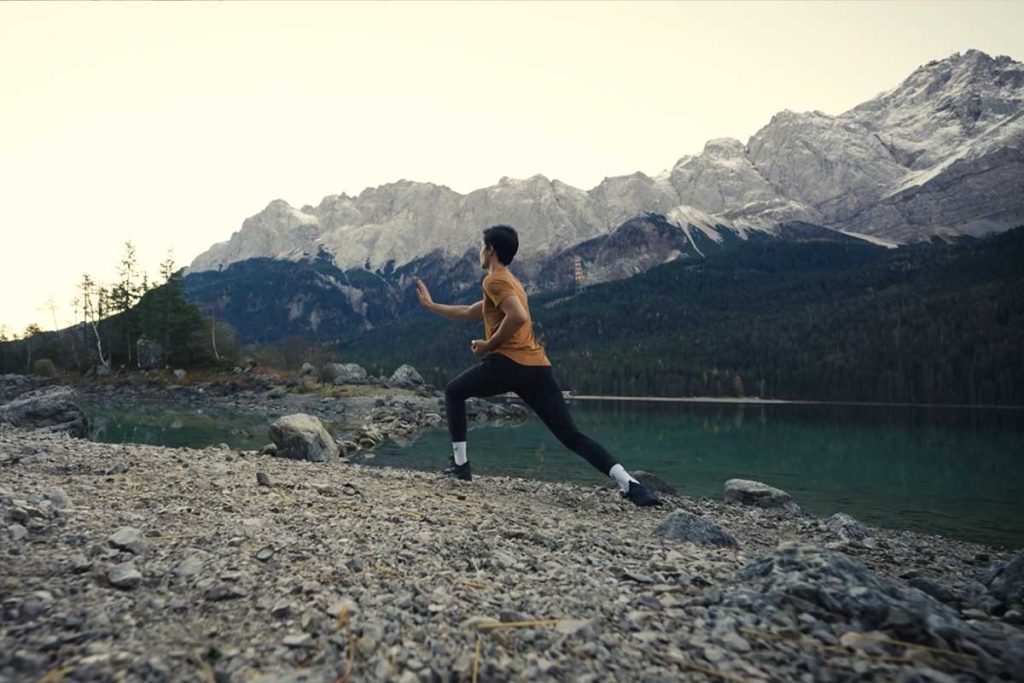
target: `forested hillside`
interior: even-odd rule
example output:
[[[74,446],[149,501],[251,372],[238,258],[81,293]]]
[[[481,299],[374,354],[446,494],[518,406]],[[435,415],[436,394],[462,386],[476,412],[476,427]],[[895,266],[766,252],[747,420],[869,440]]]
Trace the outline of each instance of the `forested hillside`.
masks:
[[[562,292],[535,296],[530,302],[536,328],[553,361],[563,387],[582,392],[661,395],[752,396],[798,399],[991,404],[1024,404],[1024,227],[1000,234],[951,244],[936,242],[890,250],[857,243],[756,241],[713,255],[696,264],[670,263],[631,279],[594,286],[580,293]],[[482,336],[482,326],[456,323],[418,313],[344,340],[342,353],[347,359],[386,369],[408,361],[439,385],[475,361],[468,351],[470,339]]]

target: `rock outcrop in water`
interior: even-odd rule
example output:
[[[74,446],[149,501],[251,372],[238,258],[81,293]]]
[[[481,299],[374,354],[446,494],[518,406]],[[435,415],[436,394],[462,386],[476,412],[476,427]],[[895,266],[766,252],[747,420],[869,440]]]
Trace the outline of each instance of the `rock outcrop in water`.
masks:
[[[67,387],[51,387],[27,392],[0,406],[0,422],[19,427],[57,433],[62,432],[78,437],[85,437],[88,432],[88,421],[82,409],[75,401],[75,392]]]

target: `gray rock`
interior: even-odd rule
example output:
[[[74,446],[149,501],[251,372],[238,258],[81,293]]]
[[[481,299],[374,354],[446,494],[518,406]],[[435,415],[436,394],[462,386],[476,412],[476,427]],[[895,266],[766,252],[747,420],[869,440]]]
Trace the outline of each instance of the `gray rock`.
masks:
[[[122,527],[109,537],[108,541],[113,547],[130,551],[135,554],[141,553],[146,547],[146,542],[141,531],[132,527]]]
[[[1024,601],[1024,550],[1022,550],[1008,563],[997,571],[989,584],[989,591],[1006,606],[1016,605]]]
[[[108,572],[107,577],[110,584],[118,588],[127,589],[133,588],[141,582],[142,576],[135,566],[134,561],[128,561],[112,566]]]
[[[790,495],[784,491],[753,480],[737,479],[730,479],[725,482],[725,501],[729,503],[736,503],[766,508],[782,508],[794,511],[799,509],[793,501]]]
[[[68,509],[74,507],[67,493],[61,487],[50,491],[46,495],[47,499],[52,503],[55,508],[60,509]]]
[[[292,633],[285,636],[282,641],[285,646],[292,648],[297,648],[309,646],[312,642],[312,636],[307,633]]]
[[[248,592],[241,586],[231,583],[227,583],[214,586],[205,591],[204,596],[207,601],[215,602],[241,598],[247,596]]]
[[[318,372],[317,368],[310,363],[304,362],[301,367],[298,373],[300,377],[311,376],[316,376]]]
[[[827,529],[841,541],[864,541],[870,534],[868,527],[849,515],[841,512],[832,515],[825,520],[824,524]]]
[[[201,572],[205,562],[204,558],[199,555],[191,555],[176,565],[173,570],[174,574],[179,577],[185,578],[197,575]]]
[[[396,369],[388,381],[392,386],[410,388],[418,387],[424,385],[424,380],[412,365],[404,364]]]
[[[982,632],[960,618],[956,611],[924,592],[894,581],[877,577],[864,566],[845,554],[798,543],[784,543],[767,555],[751,562],[735,572],[730,580],[705,592],[717,591],[719,609],[733,608],[754,614],[766,614],[777,610],[812,627],[819,622],[844,625],[843,630],[861,633],[879,631],[894,639],[961,652],[968,652],[978,658],[978,665],[991,677],[1018,677],[1024,673],[1024,635],[1016,632]]]
[[[338,445],[316,417],[304,414],[292,414],[280,418],[270,427],[270,436],[277,448],[277,456],[319,462],[336,462],[339,454]]]
[[[917,576],[908,581],[909,585],[920,590],[945,603],[950,603],[954,601],[955,597],[953,593],[947,588],[925,577]]]
[[[664,538],[691,542],[706,545],[736,548],[737,542],[733,536],[707,520],[692,513],[682,510],[674,510],[661,521],[653,531],[653,535]]]
[[[75,392],[67,387],[51,387],[25,393],[0,407],[0,424],[7,424],[24,429],[41,431],[48,433],[66,433],[74,437],[83,438],[88,435],[88,420],[83,410],[75,402]]]
[[[14,541],[20,541],[26,537],[28,533],[27,529],[21,524],[15,523],[8,526],[8,531]]]
[[[263,471],[257,471],[257,485],[265,487],[272,487],[273,485],[270,475]]]
[[[178,381],[184,380],[187,374],[184,369],[174,369],[173,374],[174,378]]]
[[[676,490],[666,482],[652,473],[640,470],[629,473],[642,484],[648,488],[661,493],[669,495],[677,495]],[[516,407],[521,407],[515,404]]]
[[[325,381],[336,385],[343,384],[367,383],[367,372],[363,367],[354,363],[341,364],[337,363],[326,364],[323,374]]]

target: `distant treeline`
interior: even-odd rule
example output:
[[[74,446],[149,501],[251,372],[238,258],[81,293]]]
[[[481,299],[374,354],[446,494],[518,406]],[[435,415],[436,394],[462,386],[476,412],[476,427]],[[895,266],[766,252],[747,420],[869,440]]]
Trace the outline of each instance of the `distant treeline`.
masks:
[[[593,286],[578,294],[566,292],[533,296],[530,303],[535,327],[551,357],[562,386],[582,392],[622,395],[758,396],[768,398],[934,403],[1023,404],[1024,392],[1024,227],[982,239],[913,245],[890,250],[870,245],[823,242],[753,241],[690,265],[672,262],[627,280]],[[439,386],[476,361],[468,351],[470,339],[482,336],[481,326],[444,321],[417,314],[346,339],[341,355],[381,372],[405,361],[413,364],[432,382]]]
[[[120,264],[118,281],[111,285],[98,284],[88,273],[81,278],[73,305],[76,324],[62,330],[41,332],[38,325],[30,325],[19,338],[8,339],[6,334],[0,335],[0,371],[22,373],[32,371],[42,374],[53,374],[59,371],[109,371],[126,368],[196,365],[216,355],[210,347],[215,336],[211,321],[203,317],[197,307],[186,300],[180,271],[175,271],[170,255],[161,265],[162,284],[151,283],[138,266],[134,246],[128,241]],[[230,330],[224,330],[224,347],[232,344]]]

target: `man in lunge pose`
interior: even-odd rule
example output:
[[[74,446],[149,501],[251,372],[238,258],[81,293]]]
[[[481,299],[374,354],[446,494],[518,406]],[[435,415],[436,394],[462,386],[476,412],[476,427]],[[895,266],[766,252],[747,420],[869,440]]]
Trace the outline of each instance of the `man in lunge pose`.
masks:
[[[534,338],[526,293],[520,282],[508,268],[518,250],[518,237],[515,229],[505,225],[496,225],[484,230],[479,256],[481,267],[489,272],[483,280],[483,299],[471,305],[448,305],[435,303],[422,279],[417,282],[417,297],[426,309],[454,320],[471,321],[484,320],[485,338],[471,341],[471,353],[483,359],[480,364],[465,371],[446,385],[447,419],[453,445],[453,462],[443,471],[447,476],[469,481],[472,475],[466,452],[466,400],[470,397],[483,397],[513,391],[535,412],[561,443],[584,458],[592,465],[616,482],[623,495],[638,506],[660,505],[661,501],[655,494],[636,480],[599,444],[580,432],[571,418],[545,352]]]

